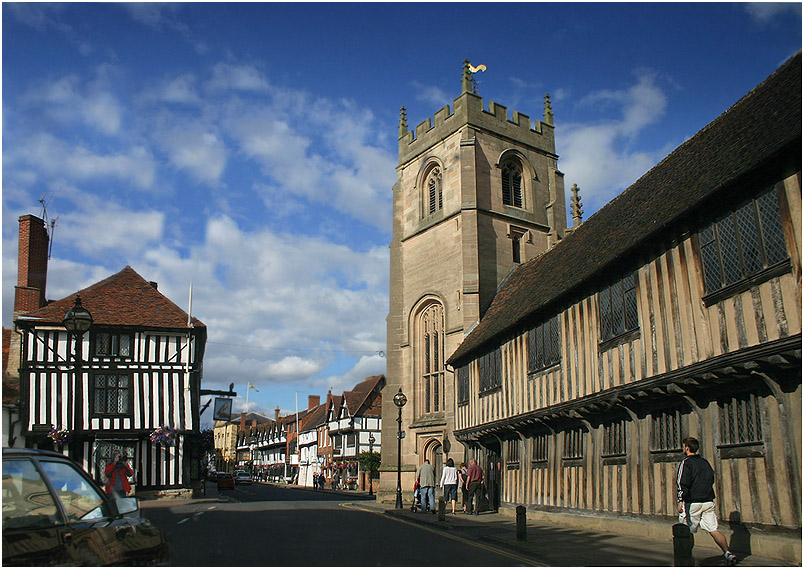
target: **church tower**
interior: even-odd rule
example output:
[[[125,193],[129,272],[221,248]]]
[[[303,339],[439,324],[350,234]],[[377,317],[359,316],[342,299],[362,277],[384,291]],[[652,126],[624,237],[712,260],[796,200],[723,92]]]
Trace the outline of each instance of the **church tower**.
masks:
[[[541,254],[565,236],[566,225],[563,174],[557,170],[553,117],[549,97],[545,96],[544,119],[533,124],[529,117],[514,110],[510,119],[506,107],[490,102],[486,111],[472,75],[484,67],[474,68],[464,61],[460,97],[445,106],[410,132],[404,106],[400,116],[398,177],[393,189],[393,235],[390,247],[390,303],[387,321],[387,383],[383,398],[383,433],[380,501],[394,501],[397,484],[397,409],[392,397],[401,389],[408,399],[402,410],[401,464],[403,497],[409,502],[418,467],[428,458],[438,472],[449,457],[457,464],[470,457],[452,435],[455,415],[461,412],[452,371],[444,363],[482,315],[500,283],[515,266]]]

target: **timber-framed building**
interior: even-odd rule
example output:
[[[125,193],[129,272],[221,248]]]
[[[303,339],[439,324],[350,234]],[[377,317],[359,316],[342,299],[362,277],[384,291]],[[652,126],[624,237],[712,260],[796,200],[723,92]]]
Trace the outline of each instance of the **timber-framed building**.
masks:
[[[701,454],[715,467],[718,516],[724,528],[740,529],[755,554],[801,561],[801,134],[801,52],[545,253],[518,266],[500,286],[476,326],[447,360],[456,369],[452,409],[455,439],[487,468],[489,503],[503,509],[525,504],[529,516],[570,525],[604,527],[667,539],[676,507],[675,477],[683,436],[696,436],[702,443]]]

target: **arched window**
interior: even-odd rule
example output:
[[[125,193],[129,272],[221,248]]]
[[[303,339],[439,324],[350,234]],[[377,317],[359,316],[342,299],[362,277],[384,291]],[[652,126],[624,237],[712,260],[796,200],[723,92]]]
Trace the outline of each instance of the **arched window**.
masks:
[[[443,208],[442,175],[440,168],[436,166],[431,169],[426,178],[425,186],[426,190],[426,208],[425,206],[426,215],[430,215]]]
[[[515,160],[508,160],[501,166],[502,174],[502,195],[504,205],[513,206],[523,208],[522,189],[522,169],[519,163]]]
[[[420,314],[418,323],[419,347],[419,392],[421,396],[421,404],[418,412],[422,414],[444,411],[444,319],[443,306],[437,302],[426,307]]]

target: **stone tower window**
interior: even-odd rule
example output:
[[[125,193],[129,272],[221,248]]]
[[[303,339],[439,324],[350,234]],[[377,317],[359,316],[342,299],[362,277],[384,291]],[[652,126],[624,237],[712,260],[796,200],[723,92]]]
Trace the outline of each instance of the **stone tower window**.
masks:
[[[502,166],[502,190],[503,204],[520,208],[523,208],[522,189],[522,169],[519,163],[514,160],[508,160]]]
[[[423,310],[419,318],[419,333],[421,356],[419,360],[421,368],[419,391],[422,403],[420,413],[426,414],[444,410],[444,316],[442,304],[433,303]]]
[[[426,178],[426,197],[427,201],[426,208],[426,215],[430,215],[443,208],[442,175],[441,171],[439,167],[433,167]]]

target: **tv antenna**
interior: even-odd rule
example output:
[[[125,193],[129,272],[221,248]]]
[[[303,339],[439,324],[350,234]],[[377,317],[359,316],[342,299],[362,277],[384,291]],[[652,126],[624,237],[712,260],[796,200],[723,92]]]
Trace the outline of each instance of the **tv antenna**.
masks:
[[[45,199],[48,193],[46,193],[38,200],[42,206],[42,210],[41,217],[45,223],[45,227],[48,232],[49,239],[48,256],[49,261],[52,255],[53,239],[56,224],[58,217],[53,218],[50,222],[49,230],[48,228],[47,211],[47,207],[52,199],[52,195],[46,202]]]

